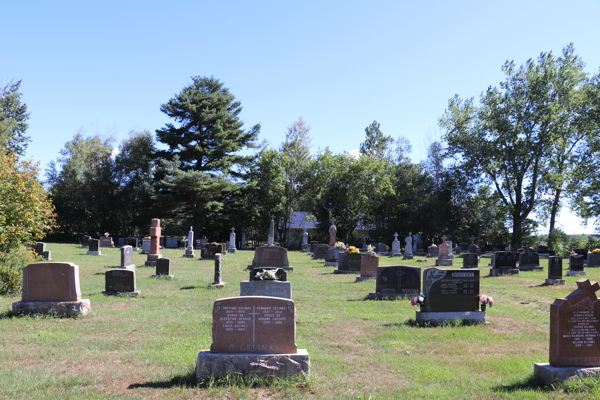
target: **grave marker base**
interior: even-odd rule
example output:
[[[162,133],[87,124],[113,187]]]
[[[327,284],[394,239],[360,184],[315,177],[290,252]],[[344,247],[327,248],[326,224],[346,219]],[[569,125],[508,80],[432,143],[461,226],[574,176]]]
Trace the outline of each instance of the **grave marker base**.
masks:
[[[526,271],[543,271],[544,269],[544,267],[538,266],[519,266],[519,270]]]
[[[222,282],[218,283],[213,283],[212,282],[211,287],[217,288],[221,288],[225,286],[226,282]]]
[[[338,263],[337,261],[335,262],[327,262],[327,260],[324,264],[325,267],[338,267]]]
[[[579,276],[577,275],[586,276],[587,274],[587,272],[583,271],[568,271],[567,274],[567,276]]]
[[[234,373],[239,373],[246,377],[286,377],[299,374],[304,375],[310,375],[310,360],[309,355],[306,349],[298,349],[296,353],[283,354],[239,353],[213,353],[208,350],[201,350],[197,357],[196,370],[196,378],[201,379],[212,377],[219,377]]]
[[[101,255],[101,252],[99,251],[88,251],[87,254],[90,255]]]
[[[134,297],[140,295],[141,292],[139,290],[137,291],[132,292],[116,291],[103,291],[102,293],[105,295],[114,295],[112,296],[119,295],[126,295]]]
[[[404,255],[403,258],[403,260],[409,260],[413,259],[413,255]]]
[[[600,374],[600,367],[556,367],[552,366],[548,363],[534,363],[533,370],[534,368],[534,376],[541,379],[547,383],[560,382],[570,379],[580,377],[586,377]]]
[[[340,269],[332,271],[335,274],[360,274],[360,271],[356,270],[338,270]]]
[[[453,260],[451,259],[438,259],[435,261],[435,265],[438,266],[453,266]]]
[[[280,268],[289,271],[294,271],[294,267],[292,266],[268,266],[252,265],[248,265],[247,268],[247,270],[252,270],[255,268]]]
[[[235,248],[229,248],[227,252],[230,253],[236,253],[237,251],[237,249]]]
[[[425,322],[442,323],[448,321],[452,321],[458,319],[475,323],[487,323],[487,312],[481,311],[439,312],[426,312],[416,311],[416,322]]]
[[[546,279],[545,281],[545,285],[552,285],[565,284],[565,280],[563,279]]]
[[[357,277],[356,278],[356,282],[359,282],[367,280],[373,280],[377,278],[375,277],[365,277],[359,276]]]
[[[91,311],[91,304],[89,299],[82,299],[78,301],[47,302],[39,301],[27,302],[19,301],[12,304],[12,312],[16,314],[48,314],[73,315],[77,314],[86,315]]]
[[[518,275],[519,273],[519,269],[498,268],[494,269],[493,267],[491,270],[490,268],[489,276],[493,276],[512,275]]]
[[[152,275],[149,277],[154,278],[171,279],[175,278],[174,277],[174,275]]]
[[[369,299],[379,299],[379,300],[388,298],[393,299],[400,297],[398,298],[408,298],[416,296],[419,293],[405,293],[407,294],[399,293],[390,293],[376,292],[372,292],[374,293],[369,293],[368,298]]]

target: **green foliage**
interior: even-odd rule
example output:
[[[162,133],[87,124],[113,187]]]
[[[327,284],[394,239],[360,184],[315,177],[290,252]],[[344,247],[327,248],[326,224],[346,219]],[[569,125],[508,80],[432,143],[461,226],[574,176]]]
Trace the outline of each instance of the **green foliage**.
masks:
[[[472,170],[475,176],[484,175],[493,185],[511,215],[513,232],[512,245],[519,246],[524,236],[524,225],[528,216],[539,203],[540,192],[546,187],[561,186],[564,182],[555,179],[559,174],[560,164],[551,164],[557,160],[553,151],[563,154],[576,130],[570,123],[576,119],[577,111],[575,106],[570,106],[571,99],[577,97],[574,93],[580,85],[584,76],[581,61],[573,55],[572,45],[563,49],[563,57],[556,58],[550,53],[541,53],[537,60],[530,59],[518,69],[512,61],[505,63],[502,69],[507,79],[500,83],[500,88],[491,87],[481,95],[479,108],[474,103],[473,98],[464,100],[457,96],[449,100],[448,110],[440,120],[440,126],[446,129],[445,139],[448,143],[448,152],[461,158],[465,168]],[[541,180],[545,176],[546,184]],[[565,165],[570,164],[567,158]]]
[[[21,103],[21,94],[19,91],[21,81],[13,82],[12,81],[0,89],[0,147],[4,148],[6,152],[11,152],[21,156],[26,153],[27,143],[31,140],[24,134],[28,127],[27,121],[29,117],[26,104]]]
[[[23,271],[23,267],[34,262],[35,258],[31,249],[20,246],[8,252],[9,253],[0,254],[0,295],[5,296],[11,296],[19,293],[22,287]]]
[[[378,160],[391,159],[391,152],[392,154],[391,146],[394,142],[394,139],[390,136],[384,135],[380,128],[380,124],[375,120],[365,128],[366,137],[364,142],[360,144],[360,154],[363,155],[376,158]]]
[[[37,180],[38,165],[30,161],[18,161],[14,155],[0,153],[0,255],[9,252],[23,244],[33,242],[44,237],[45,233],[54,226],[54,216],[52,204],[42,185]]]

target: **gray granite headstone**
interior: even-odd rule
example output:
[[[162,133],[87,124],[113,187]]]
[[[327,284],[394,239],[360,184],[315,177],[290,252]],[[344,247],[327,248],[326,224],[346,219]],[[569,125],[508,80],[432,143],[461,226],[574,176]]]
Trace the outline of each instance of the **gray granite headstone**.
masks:
[[[478,266],[478,255],[474,253],[465,253],[463,256],[463,268],[477,268]]]
[[[131,246],[127,245],[120,248],[121,255],[121,263],[120,267],[123,268],[135,268],[135,266],[132,262],[132,257],[133,251]]]

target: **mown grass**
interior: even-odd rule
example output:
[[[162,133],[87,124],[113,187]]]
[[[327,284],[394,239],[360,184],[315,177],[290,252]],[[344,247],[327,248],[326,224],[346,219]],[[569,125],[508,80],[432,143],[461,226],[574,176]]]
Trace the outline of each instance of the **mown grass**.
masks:
[[[576,278],[567,277],[565,286],[542,286],[547,272],[523,272],[518,276],[481,278],[481,292],[493,296],[498,304],[489,310],[490,323],[484,326],[451,323],[440,326],[421,326],[414,323],[415,309],[407,300],[389,301],[365,300],[365,296],[374,289],[374,281],[355,282],[355,275],[333,275],[333,269],[298,252],[290,252],[289,258],[296,271],[289,273],[297,310],[297,346],[309,350],[313,373],[309,378],[277,379],[248,379],[235,375],[216,380],[196,381],[194,374],[196,354],[211,345],[212,303],[219,298],[239,295],[239,282],[246,279],[253,252],[243,251],[225,256],[224,289],[211,288],[214,262],[183,258],[183,250],[164,249],[161,254],[172,259],[174,280],[151,279],[155,269],[143,266],[145,255],[134,254],[140,298],[104,296],[104,270],[119,264],[119,249],[102,249],[103,256],[89,256],[75,245],[49,244],[54,261],[70,261],[79,265],[82,296],[91,300],[92,314],[83,317],[13,316],[9,311],[17,297],[0,299],[0,399],[91,399],[290,398],[388,399],[393,398],[487,399],[524,398],[528,399],[597,398],[600,394],[600,379],[587,378],[560,385],[545,385],[533,379],[532,364],[548,360],[549,305],[575,288]],[[405,264],[424,268],[433,265],[432,258],[426,262],[408,261],[381,256],[381,265]],[[591,280],[600,279],[600,269],[586,269]],[[483,275],[487,275],[489,259],[483,258],[480,264]]]

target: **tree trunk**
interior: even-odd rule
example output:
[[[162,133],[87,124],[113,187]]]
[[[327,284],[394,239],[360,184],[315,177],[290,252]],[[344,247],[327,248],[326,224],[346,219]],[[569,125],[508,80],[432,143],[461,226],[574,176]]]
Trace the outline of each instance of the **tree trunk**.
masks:
[[[518,249],[521,245],[523,234],[522,229],[522,225],[523,217],[518,213],[514,213],[512,217],[513,219],[513,230],[511,243],[513,250]]]
[[[556,219],[556,215],[560,204],[560,199],[561,191],[559,188],[555,193],[552,206],[549,226],[548,241],[548,248],[552,249],[554,245],[553,233]]]

